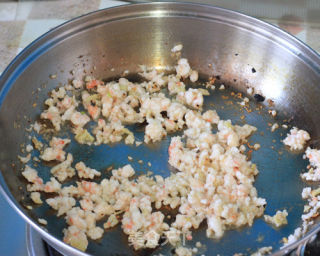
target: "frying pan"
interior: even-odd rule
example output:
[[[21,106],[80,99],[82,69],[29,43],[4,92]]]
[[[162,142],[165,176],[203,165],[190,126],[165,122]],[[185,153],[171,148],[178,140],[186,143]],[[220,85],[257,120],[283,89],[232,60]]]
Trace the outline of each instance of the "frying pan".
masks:
[[[51,90],[71,79],[92,73],[96,77],[109,80],[120,76],[127,69],[134,80],[140,64],[161,68],[174,65],[174,60],[170,54],[171,47],[178,43],[184,44],[183,56],[188,58],[192,67],[200,72],[201,80],[213,76],[233,90],[244,92],[250,87],[272,101],[278,113],[276,122],[291,121],[290,126],[294,125],[307,130],[314,139],[320,136],[320,107],[320,58],[314,51],[292,36],[269,24],[233,11],[203,5],[178,3],[154,3],[118,7],[94,12],[65,23],[42,36],[21,52],[5,70],[0,79],[0,127],[1,141],[0,148],[1,190],[11,206],[50,244],[65,255],[88,255],[62,243],[63,218],[56,218],[54,212],[45,204],[30,211],[24,206],[32,204],[25,189],[26,183],[21,174],[21,166],[17,161],[21,145],[27,141],[26,127],[37,118],[43,109],[42,104]],[[249,253],[263,246],[273,246],[274,255],[280,255],[302,245],[320,229],[316,223],[307,235],[295,243],[281,250],[281,239],[294,231],[299,225],[304,203],[301,198],[301,191],[305,185],[298,175],[307,164],[302,158],[302,154],[288,153],[281,142],[287,131],[279,129],[272,134],[267,122],[275,122],[265,110],[243,113],[246,123],[255,125],[259,131],[250,139],[263,147],[252,155],[252,161],[256,163],[260,171],[255,183],[259,196],[267,199],[266,214],[272,215],[279,209],[287,209],[289,213],[288,220],[289,224],[280,229],[273,229],[261,219],[256,219],[252,227],[228,231],[220,241],[205,238],[205,226],[192,234],[194,238],[188,245],[193,246],[196,241],[201,241],[206,247],[205,255],[231,255],[238,252]],[[67,149],[74,154],[75,161],[82,159],[91,167],[102,171],[110,165],[117,167],[128,163],[127,155],[144,160],[144,164],[132,163],[134,168],[142,172],[152,168],[154,173],[166,176],[170,173],[167,151],[170,137],[156,145],[135,147],[118,144],[112,146],[104,145],[95,148],[73,144]],[[128,245],[126,237],[118,227],[104,235],[102,241],[90,242],[87,253],[95,255],[171,254],[169,244],[151,251],[134,252]],[[222,119],[231,119],[235,123],[241,123],[239,107],[235,104],[228,107],[221,97],[224,92],[218,90],[206,99],[206,109],[212,102]],[[49,177],[49,166],[41,166],[39,173],[46,181]],[[36,223],[39,216],[49,220],[45,229]],[[138,129],[135,135],[141,139],[143,135]],[[146,165],[149,160],[153,164],[151,168]],[[263,105],[268,109],[268,103],[264,100]],[[252,108],[256,105],[251,97]],[[51,80],[53,74],[57,76]]]

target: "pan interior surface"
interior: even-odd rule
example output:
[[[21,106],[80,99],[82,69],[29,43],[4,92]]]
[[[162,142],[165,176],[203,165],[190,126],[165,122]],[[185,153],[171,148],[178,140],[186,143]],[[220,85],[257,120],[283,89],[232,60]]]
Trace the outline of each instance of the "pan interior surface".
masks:
[[[196,5],[167,3],[161,4],[137,5],[104,10],[79,18],[56,29],[32,44],[13,62],[0,78],[1,93],[0,98],[0,130],[2,137],[0,152],[1,185],[10,200],[26,219],[36,227],[36,218],[45,216],[48,221],[48,234],[38,227],[47,240],[66,254],[73,255],[79,253],[54,240],[51,236],[61,239],[65,220],[56,218],[54,212],[45,205],[35,208],[30,212],[23,206],[30,201],[25,191],[26,183],[21,174],[21,167],[17,161],[20,145],[26,142],[27,132],[23,129],[38,118],[43,108],[42,104],[51,90],[74,78],[80,78],[85,74],[91,74],[98,78],[109,79],[121,76],[126,69],[132,74],[137,73],[139,63],[158,68],[175,65],[169,50],[176,44],[181,42],[184,46],[182,56],[188,58],[192,68],[199,71],[204,79],[211,76],[220,78],[219,82],[227,85],[231,88],[224,91],[216,90],[205,98],[205,109],[216,109],[221,119],[231,119],[233,123],[240,125],[244,122],[257,127],[258,131],[249,140],[250,144],[260,143],[261,149],[252,153],[252,161],[257,164],[259,171],[255,184],[260,197],[266,198],[267,204],[265,214],[274,215],[277,210],[288,209],[288,225],[276,230],[264,222],[261,218],[256,220],[252,227],[245,227],[239,230],[227,231],[223,238],[217,241],[205,238],[205,225],[193,232],[193,240],[185,244],[193,246],[198,240],[205,244],[204,253],[227,255],[235,253],[250,253],[263,246],[273,246],[274,251],[280,248],[282,238],[288,236],[299,225],[304,203],[301,198],[301,191],[305,185],[298,174],[308,165],[302,158],[302,154],[292,154],[287,151],[281,141],[289,131],[281,128],[271,133],[269,124],[276,122],[280,125],[286,120],[292,120],[289,127],[296,126],[309,132],[313,138],[320,136],[320,105],[319,98],[320,62],[318,57],[309,49],[287,34],[267,24],[240,14],[218,8]],[[72,152],[76,161],[85,161],[87,165],[109,175],[104,170],[111,165],[115,168],[130,163],[136,171],[146,172],[149,168],[156,174],[167,176],[172,170],[169,165],[167,149],[170,142],[170,135],[160,143],[152,146],[132,147],[120,144],[91,147],[73,144],[68,147],[67,151]],[[167,244],[153,251],[134,252],[128,245],[126,237],[118,227],[104,234],[103,240],[96,242],[90,242],[87,252],[94,255],[168,254],[172,248]],[[250,105],[253,111],[249,113],[241,108],[230,94],[231,90],[246,92],[248,87],[274,102],[273,108],[279,113],[275,119],[268,114],[266,102],[261,110],[251,97]],[[42,176],[46,181],[49,177],[49,166],[42,166]],[[142,141],[143,131],[132,127],[138,140]],[[128,154],[135,160],[129,163]],[[54,79],[48,78],[53,74],[58,76]],[[136,160],[143,160],[143,164],[139,164]],[[37,107],[33,107],[33,103],[37,103]]]
[[[247,110],[238,104],[242,101],[231,95],[232,89],[212,91],[210,96],[205,97],[204,111],[210,109],[216,109],[221,119],[231,119],[233,124],[243,125],[248,124],[255,126],[259,129],[250,137],[249,142],[251,146],[259,142],[261,149],[252,152],[252,162],[257,164],[259,171],[255,184],[259,196],[267,200],[265,214],[274,215],[277,210],[288,210],[288,225],[276,229],[264,222],[263,218],[256,219],[251,227],[246,226],[240,229],[227,231],[222,239],[214,240],[206,237],[206,223],[204,222],[198,230],[194,230],[192,242],[185,240],[185,246],[191,248],[195,247],[196,242],[200,241],[204,246],[200,247],[199,251],[206,254],[232,255],[236,253],[252,253],[264,246],[272,246],[275,251],[282,246],[282,238],[291,234],[300,223],[304,202],[301,197],[301,192],[304,185],[299,175],[300,171],[307,165],[301,154],[293,154],[286,149],[281,140],[285,138],[288,129],[280,128],[271,133],[270,123],[284,123],[280,113],[275,119],[268,113],[267,108],[257,102],[252,98]],[[119,143],[112,145],[88,146],[79,144],[75,142],[68,146],[66,150],[74,155],[74,162],[84,161],[90,167],[101,171],[102,175],[101,179],[109,178],[111,174],[106,169],[111,166],[118,168],[130,163],[138,174],[144,174],[151,170],[154,175],[168,176],[175,171],[168,163],[168,148],[172,137],[182,132],[167,136],[162,142],[149,145],[143,144],[138,147]],[[166,244],[153,250],[146,250],[134,251],[128,244],[127,237],[118,226],[106,232],[100,242],[89,242],[88,252],[98,255],[106,254],[111,255],[115,253],[122,255],[156,255],[160,253],[169,256],[173,247]],[[47,227],[49,232],[62,239],[62,230],[65,226],[64,218],[57,218],[48,205],[44,204],[32,210],[35,219],[45,216],[48,221]],[[143,141],[144,134],[142,126],[129,126],[138,141]],[[50,175],[50,167],[46,165],[39,165],[36,169],[40,169],[44,180],[49,180]],[[74,138],[72,134],[65,130],[57,136]],[[31,202],[27,197],[24,203],[28,206]],[[129,155],[134,160],[128,160]],[[64,185],[74,184],[70,182]],[[247,151],[251,150],[247,146]],[[169,210],[168,214],[173,214]]]

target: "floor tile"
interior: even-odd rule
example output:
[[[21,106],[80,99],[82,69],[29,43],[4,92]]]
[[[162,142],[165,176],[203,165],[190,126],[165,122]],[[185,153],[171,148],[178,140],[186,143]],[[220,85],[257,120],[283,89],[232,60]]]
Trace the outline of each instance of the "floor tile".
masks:
[[[19,47],[25,48],[23,47],[25,47],[34,40],[46,32],[55,27],[66,21],[62,19],[38,19],[36,20],[27,20],[25,26]]]
[[[16,16],[17,4],[16,2],[1,2],[0,0],[0,21],[10,21],[14,20]]]
[[[99,8],[100,0],[83,0],[71,1],[40,1],[34,4],[29,17],[31,19],[70,19],[98,9]]]
[[[20,39],[21,38],[25,22],[23,21],[1,21],[0,24],[0,36],[1,34],[0,41],[0,74],[9,63],[16,55],[17,53],[17,49],[19,45]]]
[[[111,0],[101,0],[99,7],[99,9],[109,8],[112,7],[122,5],[128,4],[128,2],[119,1]]]
[[[20,1],[18,4],[17,8],[16,19],[17,20],[27,20],[32,9],[34,4],[36,4],[36,2],[32,1]]]

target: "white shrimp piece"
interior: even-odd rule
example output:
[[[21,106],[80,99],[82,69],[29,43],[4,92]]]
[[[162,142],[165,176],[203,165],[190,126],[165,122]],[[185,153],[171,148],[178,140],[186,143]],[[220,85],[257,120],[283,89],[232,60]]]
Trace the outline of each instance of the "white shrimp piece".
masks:
[[[146,79],[150,81],[154,82],[162,86],[166,82],[163,79],[163,73],[158,73],[158,72],[155,68],[149,69],[146,66],[142,65],[140,67],[142,71],[141,73],[138,73]]]
[[[253,146],[255,150],[256,150],[260,149],[261,145],[256,143],[257,144],[253,144],[255,145]]]
[[[96,176],[100,176],[102,174],[96,170],[86,166],[82,161],[80,162],[78,162],[75,166],[76,169],[79,177],[82,178],[87,178],[92,179]]]
[[[230,147],[238,147],[240,143],[240,139],[238,133],[234,131],[234,127],[232,125],[230,120],[225,121],[223,120],[218,122],[218,128],[219,132],[217,134],[221,142],[223,142]]]
[[[258,130],[257,129],[257,128],[253,126],[246,124],[244,126],[240,126],[236,125],[234,126],[234,130],[235,130],[239,137],[242,142],[246,142],[246,138],[247,138],[253,133]]]
[[[40,218],[39,217],[38,222],[43,225],[47,225],[47,220]]]
[[[271,132],[274,132],[275,130],[279,128],[279,127],[278,123],[274,123],[271,127]]]
[[[160,73],[154,68],[148,71],[146,67],[142,65],[143,66],[140,66],[143,72],[139,73],[142,76],[150,82],[144,82],[140,84],[149,92],[152,93],[159,91],[166,83],[167,78],[164,75],[164,73]]]
[[[238,103],[242,106],[246,106],[249,101],[250,100],[246,97],[245,97],[242,102]]]
[[[34,169],[27,165],[25,165],[25,168],[22,174],[28,181],[28,182],[32,183],[37,186],[38,190],[42,190],[43,188],[43,180],[38,176],[38,172]]]
[[[75,111],[75,106],[71,106],[71,107],[67,109],[61,117],[61,118],[63,121],[70,120]]]
[[[160,91],[162,86],[163,85],[165,84],[165,80],[161,77],[163,76],[159,76],[155,78],[151,81],[144,83],[143,84],[147,91],[151,93],[154,93]]]
[[[127,124],[131,124],[138,123],[142,122],[141,115],[141,114],[136,112],[135,109],[125,102],[123,102],[113,107],[109,117],[110,122],[111,121],[116,120],[120,120],[122,123]]]
[[[65,160],[65,153],[63,150],[64,147],[72,141],[69,139],[63,139],[55,137],[54,136],[50,142],[50,147],[46,148],[40,156],[41,159],[46,161],[50,161],[54,160],[63,161]]]
[[[188,110],[185,116],[186,124],[188,128],[189,128],[199,129],[200,133],[202,131],[210,131],[210,123],[206,122],[203,118],[199,112]]]
[[[57,108],[58,107],[60,112],[62,113],[66,111],[67,110],[72,107],[76,107],[78,105],[76,101],[74,95],[73,97],[65,96],[61,102],[60,100],[57,104]]]
[[[177,99],[182,102],[196,109],[201,109],[203,105],[203,95],[201,90],[189,88],[185,93],[180,93],[177,95]]]
[[[271,246],[267,247],[263,247],[261,248],[256,252],[250,255],[253,256],[263,256],[269,254],[271,254],[272,248]]]
[[[183,49],[183,45],[182,44],[178,44],[174,46],[171,50],[171,52],[175,53],[181,51]]]
[[[102,218],[106,215],[110,215],[114,213],[114,207],[106,202],[102,201],[98,203],[97,203],[94,208],[93,210],[96,215],[97,220],[101,219]]]
[[[78,191],[79,192],[77,187],[72,185],[68,186],[64,186],[59,192],[60,195],[63,196],[73,197],[78,195]]]
[[[116,170],[114,170],[112,171],[112,175],[117,178],[127,178],[132,177],[135,173],[135,172],[131,165],[130,164],[123,166],[123,167]]]
[[[42,204],[43,202],[41,199],[40,193],[38,192],[32,192],[30,195],[30,197],[34,203],[38,204]]]
[[[92,218],[92,214],[91,212],[82,210],[80,207],[73,207],[66,213],[66,217],[65,218],[68,225],[72,226],[76,226],[78,229],[83,230],[87,230],[87,229],[95,226],[95,221],[90,218],[91,216]],[[88,219],[86,218],[89,217]],[[89,222],[90,220],[90,224]]]
[[[89,229],[87,232],[88,237],[94,240],[100,239],[103,235],[104,231],[101,227],[96,227]]]
[[[75,199],[73,197],[63,196],[57,196],[59,197],[50,198],[46,200],[46,203],[52,207],[53,209],[58,211],[57,216],[60,216],[68,212],[76,203]]]
[[[213,215],[207,217],[207,222],[208,226],[207,233],[207,237],[219,238],[223,236],[224,233],[223,226],[220,219]]]
[[[127,91],[129,85],[131,85],[131,83],[128,79],[124,78],[120,78],[119,81],[119,85],[121,90]]]
[[[308,181],[319,181],[320,179],[320,150],[315,149],[311,149],[309,146],[305,151],[304,158],[308,158],[310,165],[308,169],[308,172],[302,173],[301,176],[304,179]]]
[[[99,117],[101,112],[101,108],[97,106],[89,105],[87,108],[88,112],[92,118],[93,119],[95,120],[99,118],[97,117]]]
[[[219,124],[217,123],[221,120],[220,119],[216,111],[214,110],[209,110],[207,111],[202,114],[202,117],[204,120],[213,124]]]
[[[173,132],[180,129],[177,124],[177,122],[176,124],[173,120],[167,119],[166,118],[163,122],[163,125],[166,131],[169,132]]]
[[[121,192],[117,193],[117,200],[114,206],[114,209],[117,210],[126,210],[128,207],[130,203],[131,197],[132,199],[132,194],[128,192],[124,191],[119,191]]]
[[[176,215],[176,219],[175,221],[172,225],[172,227],[173,227],[177,229],[183,229],[181,230],[185,231],[189,230],[192,226],[192,224],[189,217],[190,216],[179,214]]]
[[[52,178],[51,176],[50,181],[49,181],[44,184],[44,192],[49,193],[59,192],[61,188],[61,184],[53,177]]]
[[[243,153],[246,151],[246,146],[244,145],[240,145],[239,150],[242,154]]]
[[[173,102],[173,104],[172,102],[168,108],[167,113],[167,114],[170,120],[175,121],[177,121],[178,127],[181,128],[183,127],[184,123],[185,123],[183,119],[185,114],[186,114],[187,110],[187,108],[183,105],[179,103],[175,102]]]
[[[108,95],[103,96],[101,101],[102,103],[102,115],[107,118],[108,118],[111,112],[113,105],[114,102],[112,97],[107,94]]]
[[[41,127],[42,127],[40,123],[36,121],[33,125],[33,128],[36,133],[40,133]]]
[[[87,228],[88,230],[94,228],[96,225],[96,214],[90,211],[85,211],[85,220],[87,224]]]
[[[180,81],[181,80],[177,77],[173,75],[169,75],[171,76],[168,76],[168,88],[170,95],[175,94],[182,92],[185,92],[185,86],[184,82]]]
[[[168,149],[169,157],[169,162],[172,166],[177,167],[182,157],[181,158],[181,154],[183,146],[182,142],[180,137],[173,137],[171,140],[171,141],[170,145]]]
[[[301,195],[303,199],[307,199],[307,198],[311,197],[311,187],[305,187],[305,189],[304,187]]]
[[[111,215],[110,215],[107,221],[108,222],[105,222],[103,226],[104,226],[105,229],[107,229],[111,228],[115,226],[119,223],[119,221],[116,216],[117,215],[113,214]]]
[[[81,182],[77,182],[78,188],[80,194],[85,194],[86,192],[92,195],[101,195],[102,189],[99,184],[95,183],[96,182],[91,182],[83,180]]]
[[[71,167],[72,161],[73,163],[73,158],[72,154],[68,153],[67,158],[66,160],[59,164],[53,167],[50,172],[55,177],[61,182],[65,181],[68,178],[70,178],[74,176],[75,175],[75,171],[74,168]]]
[[[254,94],[253,93],[253,89],[254,88],[250,87],[247,89],[247,93],[250,95]]]
[[[58,99],[62,99],[66,96],[66,92],[64,87],[59,87],[58,90],[55,89],[51,91],[51,98],[55,99],[54,100]]]
[[[172,227],[171,226],[169,230],[164,232],[164,233],[168,240],[171,245],[176,246],[181,242],[181,236],[182,232],[179,230]]]
[[[176,72],[178,77],[186,78],[188,77],[191,70],[188,60],[184,58],[180,58],[182,59],[179,59],[178,64],[176,67]]]
[[[66,139],[55,137],[53,137],[50,142],[49,144],[51,148],[52,147],[58,149],[63,149],[66,145],[70,143],[71,141],[70,139]]]
[[[135,140],[134,136],[132,132],[128,132],[127,135],[127,136],[124,141],[126,143],[124,144],[130,145],[128,144],[132,144],[136,141]]]
[[[131,246],[133,246],[135,250],[137,250],[145,247],[145,240],[143,236],[143,232],[139,231],[137,231],[129,234],[128,240],[128,244]]]
[[[40,151],[43,147],[43,143],[40,141],[34,136],[33,138],[32,136],[32,142],[34,146],[34,148]]]
[[[146,143],[160,141],[163,137],[167,136],[165,135],[167,134],[160,121],[156,119],[148,119],[148,124],[145,129],[145,133],[144,142]]]
[[[48,109],[41,113],[40,118],[42,119],[46,119],[50,120],[56,131],[60,131],[61,127],[61,122],[62,122],[61,118],[60,113],[57,107],[53,106],[50,106]]]
[[[192,82],[196,82],[197,81],[199,76],[197,71],[196,70],[192,70],[190,74],[190,81]]]
[[[122,227],[124,232],[129,235],[129,243],[133,245],[135,249],[143,248],[144,247],[153,248],[157,246],[160,235],[163,231],[168,229],[170,227],[165,223],[163,221],[165,216],[160,212],[153,212],[152,214],[151,199],[149,196],[143,196],[131,198],[129,210],[125,212],[122,221]],[[136,235],[141,238],[139,241],[136,241]]]
[[[93,132],[96,136],[96,140],[95,145],[99,145],[102,143],[108,144],[109,143],[114,143],[122,140],[124,136],[126,136],[125,143],[129,144],[133,144],[134,140],[134,136],[132,132],[128,129],[123,126],[120,121],[115,121],[107,124],[106,125],[105,120],[101,119],[98,120],[98,125],[93,131]]]
[[[145,116],[148,118],[155,118],[162,119],[161,112],[163,111],[167,111],[167,110],[171,103],[169,98],[166,98],[164,94],[160,93],[158,94],[153,94],[156,96],[151,97],[147,96],[142,98],[141,100],[142,102],[140,110],[140,111],[144,117]]]
[[[158,246],[158,242],[160,238],[160,234],[153,230],[150,230],[149,232],[145,234],[144,238],[146,241],[145,247],[150,248],[154,248]]]
[[[181,247],[176,248],[175,251],[175,256],[192,256],[192,249],[180,246]]]
[[[51,148],[52,147],[47,147],[40,156],[41,159],[46,161],[50,161],[54,160],[63,161],[65,160],[65,152],[63,150]]]
[[[30,161],[31,157],[31,156],[30,152],[27,156],[23,157],[18,155],[18,159],[19,159],[21,163],[25,164]]]
[[[118,192],[120,188],[120,184],[118,180],[113,178],[111,179],[103,179],[101,182],[102,193],[102,197],[107,201],[109,202],[111,199],[111,202],[114,198],[114,194],[115,196],[116,192]]]
[[[264,215],[264,219],[266,222],[271,224],[278,228],[279,227],[287,224],[288,223],[287,220],[288,212],[285,210],[281,211],[277,211],[275,215],[274,216]]]
[[[90,120],[90,118],[85,114],[80,113],[80,112],[77,111],[72,114],[70,119],[73,125],[75,125],[77,127],[82,127],[86,125]]]
[[[294,127],[290,130],[290,133],[286,135],[288,136],[283,140],[283,143],[289,147],[291,151],[298,150],[302,150],[304,147],[305,143],[309,140],[310,140],[310,136],[309,133],[303,130],[299,130],[298,128]]]
[[[84,82],[80,80],[74,79],[73,81],[72,79],[72,84],[74,87],[74,88],[78,89],[83,88]]]
[[[303,232],[301,227],[299,227],[295,229],[294,234],[289,235],[288,239],[287,240],[287,241],[284,246],[291,244],[295,242],[302,236]]]
[[[312,148],[308,147],[305,152],[305,153],[304,157],[308,158],[308,159],[310,163],[313,167],[320,168],[320,150],[314,149],[310,149]]]
[[[56,137],[52,137],[52,138],[49,144],[50,146],[51,147],[57,149],[63,149],[66,145],[70,143],[72,141],[69,139],[64,139]]]
[[[63,241],[68,244],[82,251],[84,251],[87,249],[88,243],[87,237],[84,231],[79,229],[75,226],[69,226],[68,228],[63,230],[64,236]]]
[[[95,138],[87,131],[89,130],[79,127],[72,130],[75,135],[75,139],[79,144],[83,144],[92,145],[92,144],[95,140]]]
[[[26,147],[26,151],[29,152],[31,152],[33,150],[33,146],[30,144],[29,143]]]

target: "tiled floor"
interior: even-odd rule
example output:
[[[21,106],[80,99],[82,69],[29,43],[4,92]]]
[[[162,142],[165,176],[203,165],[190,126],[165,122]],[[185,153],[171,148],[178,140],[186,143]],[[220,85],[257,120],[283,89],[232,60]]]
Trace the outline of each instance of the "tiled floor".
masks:
[[[66,21],[63,19],[29,19],[25,21],[25,22],[22,36],[19,44],[19,48],[22,49],[26,47],[32,41],[51,29]]]
[[[0,74],[16,55],[20,51],[39,36],[56,26],[70,19],[89,12],[104,8],[125,4],[125,2],[104,0],[54,0],[50,1],[0,1],[0,72]]]
[[[0,24],[0,60],[1,58],[0,65],[0,72],[4,69],[11,60],[16,56],[17,52],[17,50],[21,41],[21,38],[24,28],[25,21],[1,21]]]
[[[70,19],[95,10],[106,8],[128,3],[128,1],[104,0],[61,0],[39,1],[0,1],[0,74],[18,52],[35,39],[52,28]],[[284,1],[270,0],[266,1],[260,0],[183,0],[210,4],[239,11],[262,19],[288,30],[301,40],[305,42],[315,50],[320,52],[320,1],[316,0],[282,0]],[[135,2],[144,2],[136,0]]]
[[[57,4],[57,1],[41,1],[35,4],[35,7],[31,11],[28,18],[31,19],[63,19],[67,20],[76,17],[85,13],[93,11],[98,9],[100,4],[100,0],[78,0],[76,1],[59,1],[59,4]]]
[[[16,11],[18,3],[14,2],[8,2],[10,3],[5,3],[1,4],[0,2],[0,21],[10,21],[15,20],[16,15]]]

